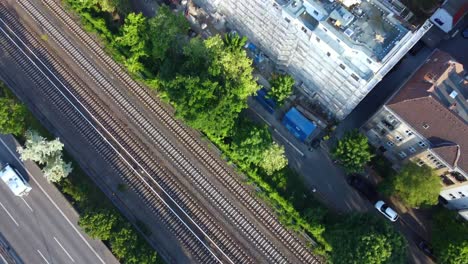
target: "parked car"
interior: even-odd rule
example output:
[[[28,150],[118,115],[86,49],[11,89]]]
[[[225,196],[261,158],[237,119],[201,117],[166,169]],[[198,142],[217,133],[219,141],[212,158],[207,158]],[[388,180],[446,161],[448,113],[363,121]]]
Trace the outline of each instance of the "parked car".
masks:
[[[379,201],[375,203],[374,207],[379,211],[387,218],[391,221],[394,222],[399,218],[398,214],[384,202],[380,200]]]
[[[13,193],[14,195],[19,196],[19,197],[28,195],[32,188],[31,187],[18,170],[12,166],[8,164],[6,164],[5,168],[3,168],[0,172],[0,179],[5,182],[5,183]]]
[[[468,27],[466,27],[462,32],[462,36],[463,38],[467,38],[468,40]]]
[[[434,252],[432,248],[429,244],[424,241],[421,240],[418,244],[418,248],[422,251],[423,251],[424,254],[433,259],[435,259]]]
[[[377,199],[378,195],[372,184],[358,174],[353,174],[349,176],[348,175],[347,181],[349,185],[353,187],[363,196],[370,201],[373,202]]]

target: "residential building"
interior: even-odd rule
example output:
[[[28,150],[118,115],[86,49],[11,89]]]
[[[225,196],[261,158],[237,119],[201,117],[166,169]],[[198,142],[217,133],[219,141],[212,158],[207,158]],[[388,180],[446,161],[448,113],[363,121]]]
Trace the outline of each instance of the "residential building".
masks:
[[[352,111],[357,105],[422,36],[432,25],[428,20],[420,27],[413,26],[405,20],[413,16],[399,1],[373,0],[203,0],[193,0],[213,14],[222,15],[229,27],[246,36],[282,69],[288,72],[295,78],[300,90],[324,109],[332,116],[342,119]]]
[[[369,142],[380,150],[389,159],[398,165],[410,160],[420,165],[425,164],[435,169],[440,176],[443,189],[440,194],[447,202],[448,207],[454,209],[468,209],[468,78],[463,66],[446,53],[436,50],[415,72],[410,78],[368,121],[361,129],[369,137]]]

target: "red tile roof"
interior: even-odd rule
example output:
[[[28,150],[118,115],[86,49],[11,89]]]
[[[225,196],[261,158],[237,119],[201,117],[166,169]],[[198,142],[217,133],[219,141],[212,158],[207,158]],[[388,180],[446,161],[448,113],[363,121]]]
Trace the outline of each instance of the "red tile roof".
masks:
[[[430,141],[432,150],[453,167],[458,167],[468,174],[468,124],[456,114],[442,104],[432,93],[436,84],[444,78],[447,78],[447,71],[451,67],[460,72],[460,64],[453,64],[454,60],[447,54],[437,50],[426,63],[421,67],[417,71],[386,105],[422,135]],[[432,83],[424,80],[426,79],[433,79]]]

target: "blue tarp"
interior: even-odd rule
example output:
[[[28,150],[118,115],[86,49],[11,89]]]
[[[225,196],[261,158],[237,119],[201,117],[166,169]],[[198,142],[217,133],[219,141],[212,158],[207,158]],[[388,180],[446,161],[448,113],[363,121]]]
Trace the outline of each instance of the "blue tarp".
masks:
[[[316,129],[316,125],[301,114],[296,108],[292,107],[285,115],[282,121],[283,125],[297,138],[301,141],[304,142],[311,133]]]
[[[266,98],[267,92],[268,91],[264,88],[262,88],[258,90],[256,95],[255,98],[268,112],[272,113],[275,111],[276,105],[275,100],[270,98]]]
[[[255,53],[257,49],[256,45],[252,44],[254,43],[249,42],[247,45],[247,48],[251,51]]]

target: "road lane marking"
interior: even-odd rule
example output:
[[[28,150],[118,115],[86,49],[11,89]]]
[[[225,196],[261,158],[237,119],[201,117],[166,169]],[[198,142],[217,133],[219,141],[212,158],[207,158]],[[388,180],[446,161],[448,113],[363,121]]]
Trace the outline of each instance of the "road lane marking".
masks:
[[[54,239],[57,243],[67,255],[73,263],[74,262],[75,262],[74,260],[68,252],[62,245],[55,236]]]
[[[0,206],[4,209],[9,216],[16,225],[19,226],[18,222],[16,221],[10,213],[0,201]]]
[[[38,65],[26,53],[1,26],[0,29],[4,34],[44,76],[58,91],[83,118],[89,125],[93,127],[98,134],[109,144],[111,148],[118,152],[117,154],[124,159],[125,163],[131,165],[109,141],[102,133],[76,105],[64,93]],[[67,91],[77,102],[81,106],[83,107],[86,113],[90,114],[92,119],[98,123],[100,127],[104,129],[113,139],[130,157],[134,161],[136,161],[134,157],[130,155],[105,127],[105,126],[98,121],[92,114],[76,97],[69,89],[42,61],[6,23],[0,17],[0,22],[4,24],[26,48],[47,70]],[[138,177],[148,185],[151,190],[168,208],[181,222],[211,254],[218,262],[223,263],[219,258],[206,243],[203,239],[200,238],[163,198],[149,184],[142,176],[140,171],[133,170],[137,172]],[[230,263],[234,263],[230,258],[206,233],[170,195],[155,181],[153,181],[181,211],[204,235],[223,255],[224,257],[228,259]],[[106,263],[97,255],[93,248],[92,250],[100,260],[102,263]],[[143,169],[143,172],[150,175],[147,171]],[[79,51],[75,48],[78,53]]]
[[[50,264],[48,261],[41,252],[42,251],[37,250],[37,251],[44,261],[48,264]]]
[[[32,213],[34,211],[31,206],[27,203],[23,197],[21,197],[21,198],[26,205],[30,210]]]
[[[30,172],[24,165],[22,161],[17,157],[1,138],[0,137],[0,141],[14,158],[15,158],[22,168],[27,172],[30,177],[31,181],[32,179],[42,192],[54,206],[60,213],[69,224],[82,240],[101,262],[101,263],[106,264],[106,263],[98,254],[85,238],[80,232],[73,224],[68,218],[65,214],[52,199],[45,191],[43,188]]]
[[[9,263],[7,261],[1,253],[0,252],[1,261],[2,259],[4,263],[7,264]]]

